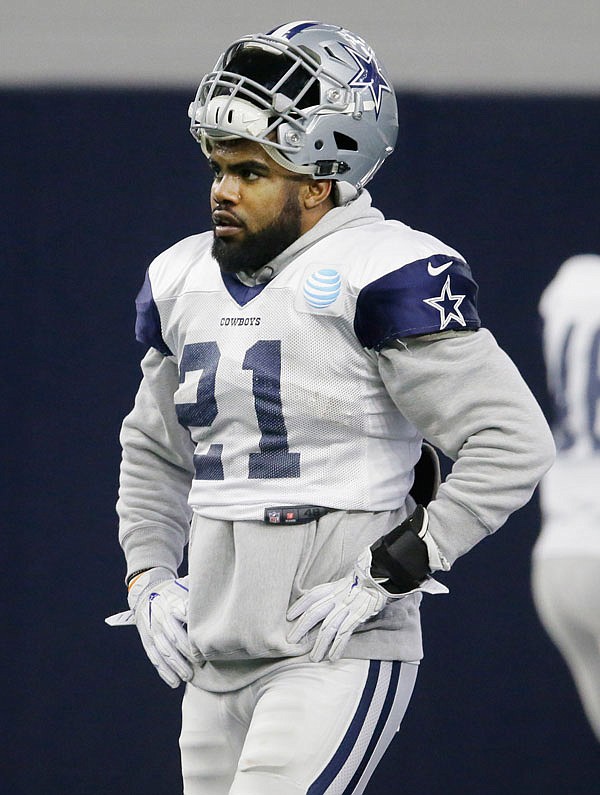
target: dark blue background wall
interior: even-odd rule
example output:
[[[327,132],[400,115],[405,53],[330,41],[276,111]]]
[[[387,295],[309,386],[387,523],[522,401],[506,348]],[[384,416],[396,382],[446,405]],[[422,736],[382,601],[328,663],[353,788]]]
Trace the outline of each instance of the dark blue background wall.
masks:
[[[199,149],[186,131],[187,94],[180,92],[11,92],[0,93],[1,276],[3,285],[4,499],[2,543],[6,591],[3,651],[8,724],[2,790],[17,795],[96,795],[118,792],[170,795],[179,791],[177,736],[179,696],[161,683],[143,654],[135,630],[111,630],[103,624],[104,616],[124,607],[123,564],[116,537],[115,503],[119,460],[118,429],[136,390],[141,351],[133,339],[133,301],[149,260],[170,243],[207,226],[208,173]],[[592,98],[400,96],[401,136],[399,149],[372,185],[375,201],[386,213],[431,232],[458,248],[468,258],[481,288],[480,315],[520,367],[545,409],[546,403],[536,308],[540,292],[564,257],[581,252],[600,252],[600,168],[596,145],[600,138],[600,100]],[[369,787],[369,793],[426,792],[430,795],[530,793],[588,794],[600,768],[600,754],[585,721],[564,665],[537,622],[529,591],[529,554],[540,524],[535,500],[460,562],[446,579],[453,592],[448,599],[427,600],[423,609],[426,649],[418,686],[403,728]]]

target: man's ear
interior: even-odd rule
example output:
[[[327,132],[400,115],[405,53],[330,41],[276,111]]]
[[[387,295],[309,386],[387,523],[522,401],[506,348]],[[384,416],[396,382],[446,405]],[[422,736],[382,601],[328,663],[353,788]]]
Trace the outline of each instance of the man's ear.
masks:
[[[325,203],[331,197],[332,201],[332,180],[310,180],[303,184],[302,199],[305,209],[310,210],[314,209]]]

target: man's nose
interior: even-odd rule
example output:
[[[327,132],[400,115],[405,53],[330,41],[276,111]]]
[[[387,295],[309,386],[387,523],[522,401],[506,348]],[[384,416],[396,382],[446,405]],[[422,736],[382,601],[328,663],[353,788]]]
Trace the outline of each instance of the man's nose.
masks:
[[[223,174],[215,178],[212,188],[213,197],[217,203],[227,202],[234,204],[238,203],[240,199],[239,180],[237,176],[229,174]]]

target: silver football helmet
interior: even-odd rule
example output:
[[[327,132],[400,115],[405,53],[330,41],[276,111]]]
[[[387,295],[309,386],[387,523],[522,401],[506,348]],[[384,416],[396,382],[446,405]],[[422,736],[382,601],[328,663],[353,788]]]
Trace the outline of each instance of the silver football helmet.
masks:
[[[362,38],[338,26],[318,22],[300,21],[280,26],[269,33],[245,36],[232,43],[220,57],[212,72],[203,77],[189,112],[192,134],[208,154],[214,139],[244,138],[262,144],[274,159],[289,170],[318,178],[348,182],[358,191],[370,180],[394,148],[398,129],[397,104],[391,81],[372,49]]]

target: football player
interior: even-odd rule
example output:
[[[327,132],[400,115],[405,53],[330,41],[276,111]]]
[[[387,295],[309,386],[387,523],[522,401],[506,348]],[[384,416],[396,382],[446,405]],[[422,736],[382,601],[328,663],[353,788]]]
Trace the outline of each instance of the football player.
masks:
[[[554,432],[557,450],[556,463],[539,484],[543,526],[533,552],[533,593],[541,620],[569,666],[590,724],[598,740],[600,736],[600,500],[599,491],[600,475],[600,255],[571,256],[561,267],[542,295],[540,311],[544,324],[543,345],[549,388],[555,408]]]
[[[336,25],[299,21],[233,42],[201,82],[189,110],[191,130],[212,170],[212,230],[178,241],[151,263],[137,301],[137,337],[147,347],[137,399],[121,430],[123,452],[118,509],[130,610],[110,622],[136,624],[148,656],[169,686],[185,685],[180,743],[185,795],[278,795],[361,792],[399,727],[411,695],[422,653],[419,606],[424,594],[448,591],[432,574],[448,570],[456,559],[503,524],[527,500],[553,458],[553,439],[538,405],[512,362],[480,323],[476,305],[477,286],[462,254],[430,235],[383,217],[364,188],[394,149],[398,126],[396,99],[389,76],[371,48],[358,36]],[[456,463],[438,491],[435,460],[421,451],[424,438]],[[188,544],[188,574],[178,574]]]

